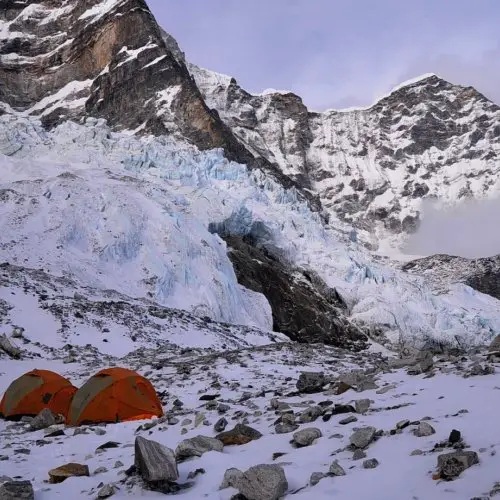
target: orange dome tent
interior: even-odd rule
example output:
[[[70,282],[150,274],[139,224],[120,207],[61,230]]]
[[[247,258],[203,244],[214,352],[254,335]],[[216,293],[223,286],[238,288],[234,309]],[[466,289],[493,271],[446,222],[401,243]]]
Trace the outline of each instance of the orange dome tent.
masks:
[[[79,425],[87,423],[97,423],[129,421],[150,418],[163,415],[162,405],[150,381],[133,371],[122,368],[110,368],[99,372],[88,380],[75,394],[70,407],[68,421],[69,425]]]
[[[70,381],[58,374],[47,370],[39,370],[35,369],[14,380],[7,389],[0,404],[0,415],[7,419],[12,419],[19,418],[23,416],[36,416],[43,408],[48,408],[55,414],[61,414],[67,418],[69,408],[71,400],[77,389],[72,385]]]

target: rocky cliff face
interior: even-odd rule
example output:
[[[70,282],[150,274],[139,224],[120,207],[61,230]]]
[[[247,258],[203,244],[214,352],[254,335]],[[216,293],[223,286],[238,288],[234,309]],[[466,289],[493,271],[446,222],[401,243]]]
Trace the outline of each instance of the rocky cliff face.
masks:
[[[292,93],[275,92],[252,95],[242,89],[234,79],[189,65],[190,69],[208,105],[215,109],[248,149],[279,165],[282,170],[306,188],[318,194],[325,209],[342,220],[354,226],[366,237],[370,234],[376,248],[379,239],[388,239],[400,244],[405,235],[417,230],[422,214],[422,200],[436,198],[446,203],[454,203],[465,197],[479,198],[497,195],[500,191],[500,108],[473,89],[451,84],[434,75],[427,75],[401,86],[369,108],[317,113],[309,111],[298,96]]]
[[[316,210],[320,208],[318,198],[303,190],[279,169],[262,158],[255,158],[237,139],[215,110],[209,109],[184,63],[170,48],[172,43],[158,25],[144,0],[109,0],[105,2],[94,0],[46,0],[41,2],[0,0],[0,112],[18,113],[38,117],[49,128],[69,119],[77,120],[87,116],[106,119],[112,129],[174,137],[180,141],[188,141],[202,149],[223,148],[230,159],[266,170],[287,187],[295,186]]]

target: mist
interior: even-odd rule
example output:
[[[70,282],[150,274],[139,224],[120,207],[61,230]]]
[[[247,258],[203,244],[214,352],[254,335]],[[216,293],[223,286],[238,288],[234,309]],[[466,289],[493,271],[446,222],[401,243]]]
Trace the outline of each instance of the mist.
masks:
[[[500,197],[492,200],[470,201],[465,201],[452,208],[442,208],[438,202],[424,201],[422,221],[419,230],[411,236],[402,250],[405,254],[422,255],[445,254],[471,258],[489,257],[500,253]]]

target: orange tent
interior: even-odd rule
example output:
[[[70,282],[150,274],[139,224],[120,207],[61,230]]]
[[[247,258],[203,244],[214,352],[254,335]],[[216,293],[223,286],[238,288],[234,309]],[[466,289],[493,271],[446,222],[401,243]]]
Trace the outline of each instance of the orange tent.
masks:
[[[75,394],[70,407],[68,422],[71,426],[89,423],[118,422],[144,419],[163,415],[162,405],[151,382],[134,371],[122,368],[109,368],[101,371],[89,379]]]
[[[71,400],[77,389],[72,385],[70,381],[56,373],[46,370],[35,370],[25,374],[12,382],[6,391],[0,404],[0,415],[6,418],[12,419],[19,418],[23,416],[36,416],[43,408],[48,408],[55,414],[62,414],[67,418],[69,408]]]

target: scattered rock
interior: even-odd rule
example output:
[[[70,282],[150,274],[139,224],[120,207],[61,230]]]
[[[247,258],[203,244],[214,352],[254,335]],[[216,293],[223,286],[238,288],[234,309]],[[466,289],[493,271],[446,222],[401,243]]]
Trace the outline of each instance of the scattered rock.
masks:
[[[396,424],[396,428],[400,430],[404,429],[410,425],[410,420],[402,420]]]
[[[448,440],[450,444],[454,444],[460,442],[461,438],[461,432],[455,429],[453,429],[450,434]]]
[[[370,443],[374,440],[376,433],[376,429],[373,427],[365,427],[357,430],[351,435],[350,439],[350,443],[355,447],[361,449],[368,447]]]
[[[324,473],[318,472],[313,472],[310,477],[309,484],[312,486],[314,486],[318,484],[323,478],[328,477],[328,475]]]
[[[107,484],[101,488],[98,492],[97,498],[100,499],[105,499],[110,497],[114,495],[116,491],[115,487],[113,485]]]
[[[456,479],[463,471],[472,466],[479,463],[479,458],[476,452],[472,451],[461,451],[463,450],[450,453],[439,455],[437,459],[438,470],[440,478],[448,481]]]
[[[373,469],[377,467],[378,467],[379,463],[377,459],[373,458],[371,459],[365,460],[363,463],[363,468],[366,469]]]
[[[275,430],[276,434],[283,434],[292,432],[296,431],[299,427],[299,425],[286,422],[282,422],[284,423],[279,423],[275,425]]]
[[[360,460],[366,458],[367,455],[366,454],[363,450],[359,449],[356,449],[353,454],[353,460],[355,461]]]
[[[231,487],[237,489],[237,485],[243,474],[243,472],[235,468],[231,468],[226,471],[224,475],[223,480],[219,488],[220,490],[225,489]]]
[[[96,469],[93,474],[96,475],[108,472],[108,469],[106,467],[102,466]]]
[[[189,472],[187,478],[188,479],[194,479],[197,475],[204,474],[206,473],[205,469],[201,468],[199,468],[194,471]]]
[[[176,481],[179,476],[174,451],[154,441],[148,440],[139,435],[135,441],[135,465],[137,470],[143,479],[147,482],[170,481]]]
[[[251,441],[256,440],[262,437],[262,435],[260,432],[253,428],[243,424],[237,424],[232,430],[223,432],[219,434],[215,437],[225,445],[223,446],[236,445],[243,445],[248,443]]]
[[[64,481],[69,477],[77,477],[90,476],[89,470],[89,466],[76,463],[70,463],[53,469],[48,472],[49,476],[49,483],[60,483]]]
[[[2,350],[7,354],[14,359],[20,359],[21,357],[21,350],[12,344],[8,338],[5,334],[1,335],[0,336],[0,350]]]
[[[424,452],[422,450],[418,449],[414,450],[410,453],[410,456],[418,456],[423,455]]]
[[[237,488],[242,495],[248,500],[277,500],[284,495],[288,488],[288,483],[283,468],[277,465],[269,465],[259,465],[252,467],[242,474],[240,478],[237,482]]]
[[[214,426],[214,430],[219,433],[224,431],[227,425],[228,425],[228,420],[227,422],[226,418],[222,417],[216,422]]]
[[[49,427],[56,424],[56,419],[52,412],[49,408],[45,408],[39,412],[37,416],[33,418],[29,425],[31,431],[35,431],[48,428]]]
[[[0,485],[0,500],[34,500],[34,491],[32,485],[30,481],[7,481]]]
[[[323,372],[302,372],[299,377],[296,386],[299,392],[304,393],[312,393],[321,392],[323,388],[326,383],[326,380]]]
[[[175,450],[175,454],[178,460],[184,460],[193,457],[201,457],[205,452],[214,451],[222,452],[224,446],[222,442],[215,438],[198,435],[198,436],[181,441]]]
[[[345,470],[339,465],[338,461],[333,461],[329,469],[329,474],[335,476],[342,476],[346,475]]]
[[[344,425],[355,422],[358,420],[355,416],[352,415],[339,421],[339,424]]]
[[[368,399],[363,399],[355,401],[355,409],[357,413],[363,414],[367,412],[371,405],[371,401]]]
[[[314,421],[318,419],[323,413],[323,409],[319,406],[315,406],[308,408],[302,412],[299,418],[300,422],[303,423],[309,423]]]
[[[435,430],[429,423],[425,422],[421,422],[418,426],[414,431],[414,435],[418,437],[427,437],[432,435],[436,432]]]
[[[310,446],[314,441],[322,436],[320,429],[316,428],[308,428],[295,432],[293,435],[293,442],[296,446],[301,447]]]

